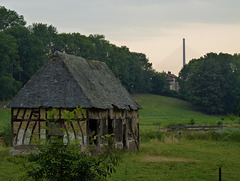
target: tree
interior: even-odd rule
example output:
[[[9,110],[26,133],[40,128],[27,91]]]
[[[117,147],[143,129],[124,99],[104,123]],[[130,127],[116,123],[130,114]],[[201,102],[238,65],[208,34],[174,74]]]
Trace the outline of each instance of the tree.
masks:
[[[45,49],[44,45],[41,41],[40,39],[30,32],[28,28],[24,27],[11,27],[4,31],[8,34],[11,35],[15,39],[18,46],[18,54],[20,62],[20,65],[23,71],[20,72],[14,75],[15,79],[23,83],[24,84],[35,74],[44,63],[47,58],[45,54]]]
[[[56,43],[55,43],[57,36],[57,30],[55,26],[39,23],[33,23],[32,25],[28,27],[29,31],[38,38],[39,42],[40,40],[44,48],[43,50],[46,56],[48,57],[54,53],[56,51],[55,48]]]
[[[23,16],[21,15],[19,15],[14,11],[6,9],[4,6],[0,6],[0,31],[3,30],[4,30],[10,27],[15,26],[24,26],[26,23],[26,21],[25,21]]]
[[[220,53],[221,54],[209,53],[203,57],[199,59],[195,59],[189,62],[189,64],[185,65],[179,74],[180,94],[184,96],[188,100],[194,104],[201,107],[204,111],[213,114],[222,114],[230,112],[235,112],[237,107],[239,103],[239,99],[236,95],[236,85],[239,75],[239,65],[236,64],[232,55]]]
[[[1,33],[0,31],[0,86],[0,98],[1,100],[5,100],[10,98],[17,92],[21,85],[21,83],[15,80],[13,76],[15,73],[21,71],[21,68],[19,64],[18,49],[18,45],[17,47],[16,41],[13,36],[9,35],[2,31]]]
[[[152,93],[162,95],[168,95],[170,91],[169,86],[169,82],[167,81],[167,77],[165,72],[159,73],[160,72],[155,72],[153,76],[152,77],[152,82],[153,86],[152,89]]]

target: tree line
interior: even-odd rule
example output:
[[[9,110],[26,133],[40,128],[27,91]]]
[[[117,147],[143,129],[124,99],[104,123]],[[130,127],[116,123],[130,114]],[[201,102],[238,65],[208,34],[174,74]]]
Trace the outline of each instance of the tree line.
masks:
[[[0,6],[0,86],[0,100],[7,100],[12,98],[16,93],[37,71],[50,57],[55,51],[59,51],[78,56],[88,59],[97,60],[105,62],[115,75],[117,77],[130,93],[148,93],[167,94],[169,91],[169,84],[167,81],[165,72],[158,72],[153,69],[151,64],[145,54],[141,53],[131,52],[128,47],[124,46],[119,47],[106,40],[104,36],[99,34],[86,36],[79,33],[58,33],[55,26],[39,23],[35,23],[27,27],[23,16],[16,13],[15,11],[7,9],[3,6]]]

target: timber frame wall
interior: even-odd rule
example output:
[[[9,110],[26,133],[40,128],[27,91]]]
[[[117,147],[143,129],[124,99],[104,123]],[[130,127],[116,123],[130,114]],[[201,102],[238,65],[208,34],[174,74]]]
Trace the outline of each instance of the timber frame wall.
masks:
[[[80,140],[80,144],[81,150],[85,150],[88,145],[91,144],[89,141],[93,131],[98,135],[95,144],[100,147],[105,139],[104,135],[113,133],[113,136],[116,142],[116,146],[120,148],[126,148],[130,150],[138,150],[140,145],[139,138],[139,115],[137,110],[120,110],[116,108],[112,109],[105,110],[101,109],[86,109],[86,114],[79,117],[76,121],[69,123],[66,122],[62,114],[66,110],[71,110],[73,109],[60,108],[56,109],[57,127],[66,129],[67,131],[58,132],[54,131],[48,131],[44,128],[50,124],[45,120],[49,120],[47,113],[48,109],[40,108],[11,108],[11,142],[12,146],[16,149],[28,149],[32,147],[36,144],[39,139],[47,139],[51,135],[57,135],[62,136],[63,141],[67,144],[67,139],[64,137],[68,136],[72,140]]]

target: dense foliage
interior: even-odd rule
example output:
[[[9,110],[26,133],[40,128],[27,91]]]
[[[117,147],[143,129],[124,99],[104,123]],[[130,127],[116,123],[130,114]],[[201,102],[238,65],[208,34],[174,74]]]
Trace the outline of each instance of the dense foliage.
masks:
[[[113,173],[120,160],[118,149],[115,148],[115,143],[111,135],[105,135],[105,142],[103,142],[103,146],[99,149],[96,145],[92,144],[95,137],[91,139],[87,151],[80,151],[80,140],[72,140],[68,134],[69,132],[73,133],[73,130],[69,130],[65,127],[66,128],[50,127],[45,126],[45,129],[49,131],[54,130],[60,132],[64,131],[67,133],[64,137],[64,139],[61,136],[51,136],[47,139],[41,139],[37,141],[37,153],[31,154],[26,157],[25,169],[29,178],[35,180],[54,180],[63,181],[67,180],[72,181],[103,181]],[[84,115],[85,110],[80,107],[78,107],[72,111],[66,111],[63,113],[65,118],[66,124],[70,124],[68,126],[77,119],[79,115]],[[58,118],[55,117],[56,113],[56,109],[51,109],[53,110],[47,112],[49,119],[45,121],[52,124],[51,125],[57,124]],[[67,145],[63,140],[67,139]]]
[[[24,85],[55,51],[59,51],[74,55],[83,57],[87,59],[93,59],[105,62],[115,75],[127,89],[132,93],[149,93],[162,94],[167,92],[169,87],[165,73],[160,73],[153,70],[152,65],[143,53],[130,52],[126,46],[119,47],[107,41],[103,35],[92,35],[86,36],[79,33],[58,33],[56,28],[50,25],[39,23],[35,23],[28,27],[25,27],[26,22],[24,20],[23,16],[19,15],[14,11],[8,10],[4,7],[0,5],[0,82],[1,86],[0,91],[0,100],[4,100],[9,99],[18,91],[20,87]]]
[[[213,114],[223,114],[237,112],[237,109],[240,105],[240,55],[231,55],[222,53],[218,54],[213,53],[209,53],[203,57],[190,61],[189,64],[185,65],[181,71],[179,75],[180,92],[187,100],[203,109],[206,112]]]
[[[79,152],[79,147],[73,144],[65,145],[62,141],[58,140],[59,141],[49,141],[43,145],[39,146],[38,154],[32,154],[27,157],[28,163],[24,166],[27,170],[27,175],[31,178],[35,180],[43,179],[46,180],[67,180],[71,181],[73,180],[77,181],[104,180],[108,177],[115,171],[114,167],[118,164],[120,157],[113,150],[109,151],[109,150],[99,155],[92,156],[86,152]]]

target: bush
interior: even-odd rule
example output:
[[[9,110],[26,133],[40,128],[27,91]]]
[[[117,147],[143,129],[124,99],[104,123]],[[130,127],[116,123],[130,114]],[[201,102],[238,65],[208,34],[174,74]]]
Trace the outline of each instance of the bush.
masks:
[[[194,125],[195,124],[195,120],[192,118],[191,117],[189,124],[190,125]]]
[[[47,143],[39,147],[39,153],[27,156],[27,164],[24,165],[27,171],[27,175],[34,180],[42,179],[51,180],[95,180],[105,180],[109,176],[115,171],[114,167],[118,164],[119,156],[113,152],[109,150],[100,155],[91,156],[88,152],[79,152],[79,149],[77,145],[65,145],[60,141],[48,141]]]
[[[4,145],[6,146],[10,146],[11,142],[11,128],[10,124],[8,124],[2,129],[4,130],[0,131],[0,137],[3,137],[4,141]]]
[[[229,119],[232,121],[233,121],[237,118],[233,115],[235,114],[228,114]]]
[[[62,139],[52,136],[47,140],[40,140],[38,146],[37,145],[38,151],[36,154],[31,154],[26,157],[25,169],[29,178],[27,179],[40,180],[68,180],[83,181],[100,180],[104,180],[114,172],[115,172],[115,167],[120,160],[120,156],[114,146],[114,142],[111,135],[106,135],[106,142],[109,144],[103,144],[103,145],[97,154],[93,155],[94,151],[92,147],[88,152],[80,152],[79,145],[78,141],[71,141],[68,137],[68,145],[64,144]],[[74,112],[67,112],[66,117],[69,119],[66,121],[73,121],[72,116]],[[50,115],[50,119],[53,119],[55,114],[54,111],[56,110],[51,110],[53,111],[47,113]],[[81,107],[79,110],[81,111]]]

